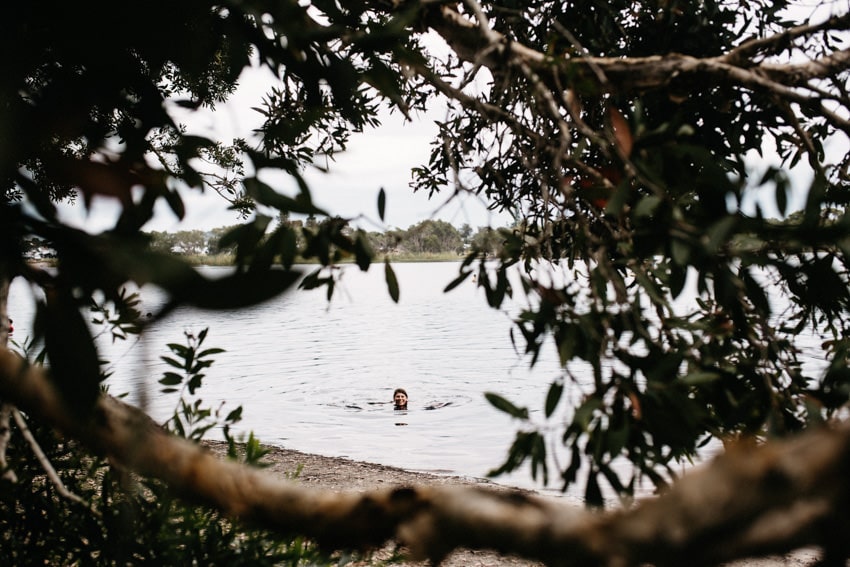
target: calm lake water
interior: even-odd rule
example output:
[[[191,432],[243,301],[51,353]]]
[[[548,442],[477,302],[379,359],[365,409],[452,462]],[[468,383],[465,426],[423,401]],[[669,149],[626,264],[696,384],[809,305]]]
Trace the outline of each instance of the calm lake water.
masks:
[[[225,409],[245,408],[238,431],[253,431],[262,442],[312,453],[343,457],[423,471],[481,477],[502,462],[516,430],[516,423],[485,401],[484,391],[496,392],[536,413],[542,409],[548,385],[560,373],[554,358],[541,360],[533,369],[514,349],[509,334],[512,324],[509,313],[488,308],[482,291],[469,280],[447,294],[441,290],[458,274],[459,263],[403,263],[394,265],[402,293],[397,305],[387,293],[382,264],[365,273],[348,266],[330,304],[323,290],[296,290],[261,305],[237,312],[214,312],[180,308],[147,333],[141,342],[134,338],[115,344],[101,340],[102,353],[112,362],[113,375],[108,381],[111,394],[128,393],[127,402],[143,406],[158,421],[171,416],[177,398],[160,395],[157,381],[168,367],[160,359],[169,343],[184,343],[184,332],[211,329],[203,346],[225,348],[208,370],[200,395],[209,406],[225,400]],[[28,335],[33,309],[30,288],[16,279],[10,293],[10,312],[15,320],[14,340],[21,341]],[[395,387],[405,387],[410,397],[408,412],[393,411],[391,398]],[[163,299],[157,289],[142,289],[143,311],[154,311]],[[527,471],[497,480],[502,483],[529,487],[536,486]],[[204,268],[209,274],[224,273],[225,268]],[[425,406],[448,404],[430,412]]]
[[[184,343],[184,333],[210,329],[204,346],[225,348],[208,371],[199,395],[209,407],[226,401],[225,412],[243,405],[244,417],[237,431],[253,431],[261,442],[311,453],[348,458],[416,470],[481,478],[502,462],[519,424],[491,406],[482,393],[495,392],[520,405],[525,405],[539,422],[548,386],[560,373],[553,348],[532,368],[511,344],[512,313],[488,308],[482,291],[470,280],[448,293],[441,291],[458,273],[459,263],[404,263],[394,265],[401,289],[400,303],[393,303],[386,289],[383,266],[378,265],[365,274],[353,266],[345,269],[341,284],[329,304],[323,291],[295,290],[271,301],[239,312],[213,312],[179,308],[146,334],[142,341],[133,339],[115,344],[101,340],[102,352],[112,363],[113,375],[108,382],[112,394],[128,393],[126,401],[144,407],[154,418],[162,421],[173,413],[177,397],[160,395],[157,381],[168,368],[159,358],[168,354],[166,343]],[[29,287],[17,280],[11,288],[10,307],[16,330],[13,338],[21,342],[28,334],[33,308]],[[526,467],[519,472],[497,478],[496,482],[541,490]],[[408,412],[395,412],[391,405],[392,390],[404,386],[410,397]],[[143,310],[155,311],[164,299],[156,289],[142,289]],[[515,312],[525,300],[516,296],[507,309]],[[224,274],[226,268],[203,268],[209,275]],[[566,497],[579,498],[583,487],[578,487]],[[550,483],[549,491],[559,493],[558,482]],[[581,397],[578,386],[566,394]],[[430,412],[424,407],[448,404]]]

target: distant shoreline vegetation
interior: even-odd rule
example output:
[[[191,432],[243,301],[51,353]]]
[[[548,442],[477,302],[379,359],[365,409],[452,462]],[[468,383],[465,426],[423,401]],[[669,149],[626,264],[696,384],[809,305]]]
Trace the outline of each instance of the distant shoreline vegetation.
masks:
[[[456,261],[463,258],[472,248],[492,256],[497,254],[505,238],[498,234],[498,230],[490,227],[479,227],[475,230],[467,223],[458,228],[443,220],[425,220],[406,229],[395,228],[382,232],[364,232],[376,259],[388,259],[394,262],[433,262]],[[195,265],[232,265],[234,261],[234,247],[221,247],[220,242],[233,242],[226,235],[241,225],[234,225],[206,231],[197,230],[172,232],[148,232],[151,249],[176,255]],[[325,222],[340,222],[332,217],[319,222],[312,216],[305,221],[283,219],[279,221],[292,229],[296,236],[296,250],[304,250],[303,234],[318,231]],[[295,262],[309,264],[317,262],[297,257]],[[354,260],[353,256],[338,261],[344,263]],[[346,227],[342,230],[354,233],[355,229]]]
[[[473,228],[467,223],[458,228],[445,221],[437,220],[425,220],[406,229],[395,228],[382,232],[364,232],[377,261],[388,259],[393,262],[443,262],[461,260],[472,248],[491,256],[497,255],[504,240],[496,228],[486,227]],[[235,259],[234,246],[223,247],[219,245],[229,233],[241,225],[232,225],[209,230],[191,230],[171,232],[157,231],[146,233],[151,250],[168,253],[182,258],[193,265],[225,266],[234,264]],[[51,263],[56,255],[49,242],[35,238],[24,242],[26,258],[33,262]],[[338,222],[339,218],[319,221],[311,217],[304,221],[280,220],[293,229],[296,236],[296,250],[303,250],[304,240],[302,236],[305,232],[318,230],[324,222]],[[296,263],[310,264],[318,262],[297,257]],[[343,258],[339,263],[354,262],[353,257]],[[343,231],[350,230],[353,234],[356,229],[345,227]]]
[[[376,257],[373,263],[380,263],[386,260],[395,263],[435,262],[460,262],[465,256],[453,253],[438,253],[406,254],[383,253]],[[175,254],[191,265],[195,266],[226,267],[233,266],[235,262],[235,255],[230,253],[208,254]],[[56,259],[52,257],[37,259],[29,259],[30,263],[51,267],[55,267]],[[314,259],[308,260],[301,258],[296,258],[294,265],[319,265],[318,261]],[[337,264],[344,265],[356,263],[352,257],[339,260]]]

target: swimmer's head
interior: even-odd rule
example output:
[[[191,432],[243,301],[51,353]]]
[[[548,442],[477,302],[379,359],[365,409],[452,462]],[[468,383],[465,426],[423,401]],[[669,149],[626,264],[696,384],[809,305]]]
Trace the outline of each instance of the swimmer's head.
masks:
[[[408,397],[407,392],[402,388],[397,388],[393,393],[393,397],[394,409],[399,410],[407,409]]]

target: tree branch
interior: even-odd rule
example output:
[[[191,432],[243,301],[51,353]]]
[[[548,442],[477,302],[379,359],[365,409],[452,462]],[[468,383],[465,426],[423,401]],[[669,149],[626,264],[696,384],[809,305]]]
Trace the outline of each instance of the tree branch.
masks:
[[[99,515],[90,504],[74,493],[68,490],[62,481],[30,430],[24,418],[16,408],[12,408],[11,412],[20,431],[23,436],[27,441],[40,464],[47,475],[48,479],[52,482],[60,496],[76,503],[81,504],[95,514]]]
[[[211,504],[229,515],[282,532],[304,534],[329,548],[373,546],[395,537],[408,545],[416,557],[439,561],[457,547],[487,548],[537,559],[552,565],[636,565],[647,561],[658,565],[687,564],[711,565],[748,556],[784,552],[813,543],[843,552],[841,537],[830,539],[830,534],[845,534],[850,522],[847,478],[850,473],[850,428],[810,432],[793,440],[757,447],[741,446],[681,479],[667,494],[642,502],[632,509],[605,513],[583,510],[553,500],[477,488],[437,487],[398,488],[359,494],[315,490],[256,469],[215,458],[211,453],[184,439],[172,437],[140,411],[104,395],[91,418],[82,423],[66,410],[44,372],[6,349],[0,350],[0,394],[117,462],[141,474],[159,478],[187,497]]]
[[[675,53],[644,57],[552,57],[508,39],[494,30],[482,31],[482,21],[479,17],[474,21],[467,19],[452,6],[444,5],[437,10],[429,10],[427,24],[445,39],[459,57],[470,62],[481,63],[493,69],[501,68],[507,60],[515,64],[523,63],[539,73],[560,73],[569,70],[571,75],[578,74],[584,78],[596,81],[600,90],[619,94],[663,88],[677,77],[691,77],[695,80],[710,76],[751,89],[765,90],[787,99],[802,102],[812,99],[792,87],[805,86],[806,81],[826,78],[846,69],[850,63],[850,51],[840,51],[814,61],[784,64],[754,61],[752,57],[769,46],[778,45],[819,31],[847,28],[850,23],[850,15],[834,18],[816,26],[802,26],[762,40],[750,42],[724,55],[702,59]]]
[[[818,24],[807,24],[793,27],[774,35],[762,38],[756,38],[745,42],[730,51],[724,56],[729,64],[743,64],[759,55],[764,56],[777,55],[789,49],[794,40],[801,37],[809,37],[820,32],[838,30],[846,30],[850,25],[850,13],[842,16],[834,16]]]

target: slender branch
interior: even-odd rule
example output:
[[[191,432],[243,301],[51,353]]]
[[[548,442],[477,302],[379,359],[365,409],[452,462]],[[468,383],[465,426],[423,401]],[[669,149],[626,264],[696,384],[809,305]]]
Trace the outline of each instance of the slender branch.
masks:
[[[472,11],[479,24],[479,28],[481,32],[488,40],[492,44],[498,44],[502,39],[500,35],[491,29],[489,21],[479,3],[474,0],[464,0],[464,4],[468,6]]]
[[[850,28],[850,13],[845,15],[832,17],[818,24],[812,25],[806,24],[787,29],[780,33],[762,38],[756,38],[745,42],[728,52],[724,57],[730,65],[740,64],[752,59],[757,55],[777,55],[788,49],[794,39],[809,36],[822,31],[843,30]]]
[[[789,85],[805,85],[806,82],[830,77],[837,73],[846,71],[850,65],[850,49],[833,52],[826,56],[801,63],[789,63],[785,64],[773,63],[765,63],[758,66],[762,73],[769,77],[774,81]]]
[[[786,101],[778,100],[777,105],[780,109],[797,134],[800,145],[805,147],[808,155],[810,164],[815,171],[821,171],[822,169],[816,159],[817,153],[810,135],[806,132],[793,112],[789,104]]]
[[[55,487],[59,495],[71,501],[82,505],[94,513],[99,516],[89,503],[74,493],[67,489],[54,468],[30,430],[24,418],[16,408],[12,408],[11,412],[20,431],[25,440],[29,443],[30,447],[49,479]]]
[[[780,44],[788,39],[826,29],[843,29],[850,24],[850,15],[834,18],[818,26],[806,26],[778,34],[753,45],[742,46],[721,56],[702,59],[675,53],[644,57],[590,57],[583,53],[580,57],[552,57],[506,38],[494,30],[484,33],[481,29],[481,20],[471,21],[449,6],[441,6],[439,10],[430,10],[427,23],[442,36],[462,60],[481,62],[494,69],[502,66],[507,58],[515,63],[522,61],[538,72],[552,72],[569,69],[573,73],[583,74],[586,78],[597,78],[600,88],[607,92],[625,93],[666,87],[674,78],[688,76],[695,78],[714,76],[748,88],[764,89],[791,100],[802,102],[811,98],[791,88],[807,81],[829,77],[850,66],[850,51],[839,51],[820,59],[798,64],[758,63],[743,57],[770,43]],[[489,46],[487,57],[482,57],[481,49]]]

